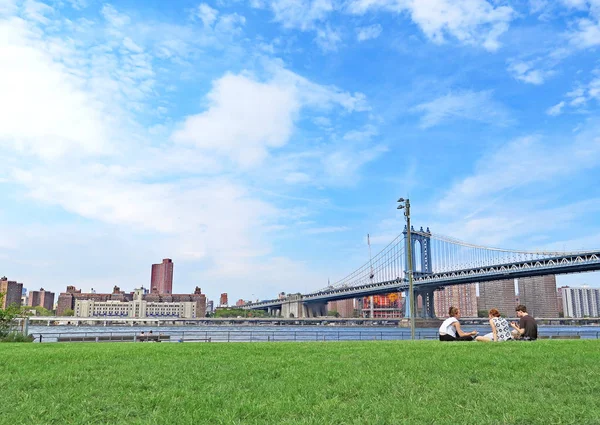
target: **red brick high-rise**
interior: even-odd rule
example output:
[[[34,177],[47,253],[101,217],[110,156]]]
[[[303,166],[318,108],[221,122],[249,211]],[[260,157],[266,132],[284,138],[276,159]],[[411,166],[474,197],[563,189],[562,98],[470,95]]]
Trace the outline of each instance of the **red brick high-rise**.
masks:
[[[220,296],[220,301],[219,306],[224,306],[222,307],[228,306],[228,297],[227,293],[222,293]]]
[[[9,281],[5,276],[0,279],[0,293],[3,293],[4,295],[0,304],[0,308],[4,309],[11,305],[21,306],[21,300],[23,284],[15,281]]]
[[[171,259],[163,259],[162,263],[152,265],[151,282],[150,289],[151,287],[151,293],[162,294],[172,294],[173,278],[173,263]]]
[[[32,307],[40,306],[48,310],[54,310],[54,305],[55,293],[46,291],[42,288],[38,291],[30,291],[29,300],[28,305]]]

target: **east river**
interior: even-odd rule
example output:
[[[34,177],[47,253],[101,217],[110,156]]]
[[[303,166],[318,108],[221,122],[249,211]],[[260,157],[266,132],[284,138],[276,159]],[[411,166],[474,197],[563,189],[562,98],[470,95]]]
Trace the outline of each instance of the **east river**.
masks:
[[[44,343],[55,342],[60,338],[73,337],[74,339],[82,337],[113,337],[134,336],[139,337],[142,333],[146,334],[169,336],[171,342],[275,342],[292,341],[316,342],[374,340],[410,340],[410,329],[397,327],[353,326],[228,326],[220,325],[218,326],[105,326],[29,326],[29,333],[34,335],[36,342]],[[549,326],[540,325],[539,336],[578,336],[583,339],[600,339],[600,326]],[[417,328],[414,335],[418,339],[437,339],[437,328]],[[477,325],[473,326],[463,325],[464,331],[477,330],[481,336],[491,331],[489,326]]]

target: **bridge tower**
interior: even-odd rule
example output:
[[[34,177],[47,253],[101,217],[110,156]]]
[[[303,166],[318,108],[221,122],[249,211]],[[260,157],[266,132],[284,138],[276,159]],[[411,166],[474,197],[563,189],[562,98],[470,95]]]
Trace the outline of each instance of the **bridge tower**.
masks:
[[[420,277],[432,273],[431,242],[431,233],[428,227],[424,230],[422,226],[420,230],[416,230],[411,225],[411,235],[412,263],[413,277]],[[423,307],[421,313],[421,318],[434,318],[434,288],[415,288],[415,301],[419,295],[421,295]],[[410,317],[410,310],[409,303],[406,303],[406,317]],[[408,249],[405,249],[405,263],[408,269]],[[403,232],[405,241],[407,237],[407,229],[405,224]],[[405,299],[408,299],[407,294],[405,292]],[[407,247],[409,242],[406,241]]]

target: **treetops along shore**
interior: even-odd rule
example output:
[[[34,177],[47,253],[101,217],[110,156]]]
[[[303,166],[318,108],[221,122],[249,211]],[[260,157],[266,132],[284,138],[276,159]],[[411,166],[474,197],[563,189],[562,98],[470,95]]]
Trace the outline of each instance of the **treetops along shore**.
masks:
[[[306,424],[600,424],[600,405],[597,400],[600,388],[600,340],[545,340],[532,342],[510,342],[489,344],[465,343],[442,343],[438,341],[387,341],[287,343],[173,344],[83,343],[61,344],[0,344],[0,385],[3,389],[0,423],[25,424]]]

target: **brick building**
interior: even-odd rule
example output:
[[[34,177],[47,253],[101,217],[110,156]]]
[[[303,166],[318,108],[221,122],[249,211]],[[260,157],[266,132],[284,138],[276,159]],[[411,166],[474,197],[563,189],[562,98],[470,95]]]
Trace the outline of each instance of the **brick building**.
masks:
[[[515,298],[515,288],[514,279],[507,279],[481,283],[479,283],[479,296],[478,309],[488,311],[493,308],[498,309],[501,314],[506,317],[515,317],[515,309],[516,305]]]
[[[116,302],[126,303],[134,300],[134,292],[128,293],[121,291],[119,287],[115,286],[111,294],[105,293],[82,293],[81,290],[77,290],[74,286],[68,286],[66,292],[59,295],[56,316],[62,316],[67,308],[75,311],[76,301],[94,301],[95,303]],[[202,294],[200,288],[196,287],[193,294],[165,294],[155,293],[143,294],[143,301],[154,303],[174,303],[191,302],[195,304],[195,313],[196,317],[204,317],[206,313],[206,296]]]
[[[173,263],[171,259],[163,259],[161,264],[153,264],[151,272],[151,286],[150,284],[151,293],[166,294],[172,293],[173,279],[173,273],[174,267]]]
[[[54,305],[55,293],[49,291],[45,291],[42,287],[39,291],[30,291],[27,305],[31,307],[35,307],[40,306],[48,310],[54,310]]]
[[[449,308],[452,306],[459,308],[463,317],[477,317],[477,307],[476,284],[465,284],[463,285],[454,285],[445,287],[441,290],[434,293],[434,304],[436,317],[440,318],[444,318],[448,317]]]
[[[66,309],[74,310],[76,300],[85,300],[106,301],[112,300],[117,301],[129,301],[133,300],[133,294],[125,294],[125,292],[120,290],[116,285],[113,289],[113,293],[84,293],[72,286],[67,286],[66,292],[59,294],[57,305],[56,314],[58,316],[63,316]]]
[[[4,309],[9,306],[15,304],[13,305],[21,306],[23,284],[15,281],[9,281],[5,276],[0,279],[0,293],[3,293],[4,295],[0,304],[0,308]]]
[[[205,316],[205,297],[203,303],[201,300],[203,296],[199,296],[200,289],[197,288],[196,294],[181,294],[177,295],[153,294],[144,294],[143,287],[134,291],[132,301],[120,301],[112,300],[106,301],[84,300],[76,300],[74,312],[76,317],[105,317],[138,318],[162,318],[166,319],[183,318],[187,318],[191,319]]]
[[[342,300],[332,301],[328,303],[328,311],[335,311],[339,313],[339,317],[348,318],[353,317],[355,308],[355,299],[346,299]]]
[[[223,293],[220,295],[220,299],[219,306],[222,307],[227,307],[228,305],[228,295],[227,293]]]
[[[525,305],[529,314],[535,317],[546,318],[554,318],[558,317],[557,295],[556,280],[554,275],[546,275],[533,277],[519,278],[518,283],[518,287],[520,303]]]

